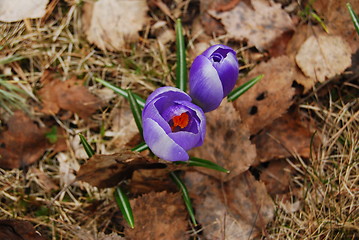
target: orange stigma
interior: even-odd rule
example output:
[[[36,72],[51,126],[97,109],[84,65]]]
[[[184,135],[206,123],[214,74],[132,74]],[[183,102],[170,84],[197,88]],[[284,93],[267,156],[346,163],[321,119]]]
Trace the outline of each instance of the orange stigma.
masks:
[[[177,127],[180,127],[182,129],[186,127],[187,126],[188,126],[189,121],[189,117],[187,113],[182,113],[182,114],[178,116],[174,116],[172,119],[173,125],[171,127],[172,131],[175,131]]]

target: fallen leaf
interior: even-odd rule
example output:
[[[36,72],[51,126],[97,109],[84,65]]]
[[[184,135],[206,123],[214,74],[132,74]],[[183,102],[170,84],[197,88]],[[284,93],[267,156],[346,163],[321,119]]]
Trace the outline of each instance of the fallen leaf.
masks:
[[[265,162],[274,159],[278,159],[290,157],[294,155],[298,155],[304,158],[310,158],[311,143],[312,137],[314,133],[313,126],[311,126],[309,121],[300,118],[299,113],[290,113],[292,114],[287,114],[277,119],[270,125],[263,129],[258,135],[253,138],[252,142],[255,143],[257,150],[257,160],[260,162]],[[315,143],[320,140],[317,137]]]
[[[186,172],[184,179],[190,195],[193,199],[193,205],[196,212],[196,218],[203,228],[203,234],[206,239],[229,239],[237,240],[252,239],[259,236],[263,228],[271,221],[274,216],[274,205],[271,199],[266,192],[264,184],[255,180],[248,171],[236,177],[225,183],[222,183],[215,179],[197,172]]]
[[[272,1],[269,2],[265,0],[251,0],[252,7],[242,1],[232,10],[225,12],[221,12],[209,11],[212,16],[219,18],[225,27],[229,36],[237,40],[246,40],[260,50],[268,49],[272,45],[273,41],[285,32],[295,29],[291,19],[287,13],[282,9],[280,4],[275,3]]]
[[[79,115],[80,117],[85,119],[89,117],[98,109],[102,106],[102,101],[98,98],[90,93],[87,88],[82,85],[82,81],[75,78],[68,79],[67,81],[62,81],[58,79],[53,79],[49,71],[45,71],[41,80],[43,84],[43,88],[41,88],[38,92],[43,104],[43,107],[40,111],[46,114],[56,114],[62,109],[70,111]]]
[[[46,12],[46,7],[48,3],[48,0],[10,0],[12,1],[4,0],[0,0],[0,21],[5,22],[11,22],[20,21],[29,18],[40,18],[44,16]]]
[[[297,64],[307,77],[310,77],[311,79],[315,79],[320,82],[324,82],[325,80],[335,76],[335,75],[340,74],[348,67],[351,65],[351,51],[350,47],[346,41],[339,36],[330,35],[324,34],[318,35],[312,35],[303,43],[298,52],[295,59]]]
[[[49,130],[46,128],[41,128],[36,124],[26,115],[20,111],[16,111],[7,123],[7,130],[1,133],[0,134],[0,167],[7,169],[24,167],[37,161],[51,145],[48,141],[45,135]]]
[[[85,3],[83,10],[83,25],[88,41],[94,44],[103,50],[118,51],[122,50],[128,43],[137,41],[140,38],[138,33],[147,22],[147,15],[148,7],[145,0],[130,1],[116,0],[100,0],[93,3]]]
[[[265,185],[268,193],[269,193],[274,199],[277,194],[282,194],[286,193],[289,189],[289,187],[291,175],[294,170],[294,168],[285,160],[276,160],[278,161],[273,161],[269,163],[269,166],[262,171],[260,175],[260,179]]]
[[[248,128],[241,120],[238,112],[234,108],[232,104],[226,101],[223,101],[219,108],[211,112],[206,114],[207,122],[207,137],[206,137],[203,145],[191,151],[191,155],[211,161],[231,171],[229,174],[223,173],[205,168],[197,168],[197,170],[223,180],[227,181],[249,169],[249,168],[255,160],[256,156],[256,150],[254,145],[249,141],[250,135]]]
[[[53,190],[58,190],[59,188],[59,186],[54,183],[54,182],[50,177],[50,176],[43,171],[37,168],[33,167],[32,166],[29,170],[29,174],[33,174],[36,179],[38,184],[43,188],[45,192],[50,192]]]
[[[90,158],[85,164],[81,166],[76,178],[79,181],[84,181],[94,186],[101,188],[106,188],[115,186],[121,181],[125,179],[130,178],[133,172],[138,169],[155,168],[153,167],[164,168],[167,166],[152,158],[142,156],[139,152],[133,152],[129,150],[121,150],[120,152],[109,155],[95,155]]]
[[[155,240],[162,239],[177,239],[175,240],[188,239],[188,236],[186,232],[188,222],[187,221],[187,214],[181,195],[177,193],[158,192],[160,193],[150,192],[130,201],[135,221],[135,228],[132,229],[126,225],[124,232],[127,239],[134,239],[132,240],[141,239]]]
[[[260,74],[264,74],[263,78],[243,95],[234,101],[234,107],[238,110],[243,121],[249,128],[251,134],[255,134],[266,126],[272,123],[276,119],[284,114],[291,105],[293,101],[292,101],[295,91],[292,85],[295,78],[294,71],[295,67],[291,62],[289,57],[285,56],[283,56],[276,58],[272,58],[267,62],[263,62],[256,66],[248,75],[245,79],[241,79],[238,85],[240,85],[251,79],[260,75]]]
[[[45,238],[43,237],[36,231],[31,223],[27,221],[11,219],[7,219],[9,220],[0,220],[0,239],[9,240],[45,240]]]
[[[317,0],[313,2],[313,7],[320,17],[324,17],[324,23],[327,27],[330,34],[337,35],[341,36],[349,45],[351,49],[351,53],[356,52],[359,48],[359,38],[352,21],[346,5],[347,2],[350,2],[354,11],[358,12],[359,8],[359,0],[352,0],[348,1],[338,0]]]

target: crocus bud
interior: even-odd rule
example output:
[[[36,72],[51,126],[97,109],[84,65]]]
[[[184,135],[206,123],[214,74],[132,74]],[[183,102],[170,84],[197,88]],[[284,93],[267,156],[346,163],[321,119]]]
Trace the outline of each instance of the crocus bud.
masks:
[[[210,47],[200,55],[196,57],[192,64],[189,75],[190,95],[193,99],[193,102],[200,106],[204,112],[208,112],[217,108],[220,104],[223,98],[227,96],[231,91],[233,89],[238,78],[239,70],[239,66],[235,51],[231,48],[227,46],[218,44]]]
[[[187,161],[189,158],[187,151],[195,147],[202,145],[205,137],[206,120],[203,112],[201,108],[191,102],[192,100],[188,94],[174,87],[162,87],[155,90],[147,99],[142,114],[143,136],[145,141],[154,154],[163,159],[169,161]]]

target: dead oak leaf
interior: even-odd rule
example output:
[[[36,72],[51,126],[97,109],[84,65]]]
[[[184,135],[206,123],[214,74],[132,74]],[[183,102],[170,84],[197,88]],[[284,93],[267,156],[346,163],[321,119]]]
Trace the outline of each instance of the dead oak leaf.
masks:
[[[138,33],[147,22],[147,15],[148,7],[145,0],[130,1],[116,0],[100,0],[93,3],[86,3],[83,9],[84,13],[83,16],[83,22],[84,30],[87,36],[88,41],[97,45],[101,50],[120,51],[130,42],[135,42],[140,38]]]
[[[109,155],[94,155],[83,165],[81,167],[77,174],[76,180],[80,181],[84,181],[94,186],[101,188],[105,188],[112,187],[116,186],[119,182],[125,179],[130,178],[133,172],[138,169],[143,169],[157,167],[161,168],[164,164],[160,163],[156,160],[152,158],[142,156],[140,153],[124,149],[119,152]]]
[[[310,125],[310,122],[304,119],[300,119],[299,113],[289,113],[277,119],[270,125],[263,129],[258,135],[254,137],[252,141],[257,146],[257,158],[258,162],[266,162],[274,159],[278,159],[290,157],[294,155],[299,155],[304,158],[309,158],[310,154],[312,137],[314,133],[313,129],[314,127]],[[315,143],[316,145],[320,138],[314,137]]]
[[[67,81],[62,81],[58,79],[53,79],[49,73],[45,72],[43,76],[42,81],[44,86],[38,92],[43,104],[41,111],[46,114],[56,114],[62,109],[70,111],[79,115],[80,117],[85,119],[89,117],[98,109],[102,106],[102,101],[97,97],[90,93],[86,87],[82,85],[82,81],[75,78],[68,79]]]
[[[11,168],[19,168],[33,163],[37,161],[51,145],[46,137],[46,133],[50,130],[46,128],[41,128],[36,124],[26,115],[23,112],[17,111],[9,120],[7,124],[8,129],[0,134],[0,167],[8,169]]]
[[[7,22],[11,22],[20,21],[24,19],[33,18],[40,18],[44,16],[46,12],[46,7],[49,1],[50,0],[17,0],[7,1],[2,0],[1,2],[0,0],[0,21]]]
[[[350,47],[346,41],[339,36],[329,35],[325,34],[321,34],[316,36],[314,35],[310,36],[302,45],[299,50],[295,58],[296,62],[305,75],[320,82],[324,82],[325,80],[335,76],[335,75],[340,74],[348,67],[351,65],[351,51]]]
[[[209,160],[231,171],[229,174],[222,173],[204,168],[197,168],[197,170],[223,180],[226,181],[248,170],[256,158],[256,150],[254,145],[249,141],[250,135],[248,128],[241,120],[238,113],[234,108],[232,104],[226,101],[223,101],[219,108],[207,114],[206,113],[207,123],[207,137],[206,137],[203,145],[191,151],[191,155],[201,158]]]
[[[234,106],[238,110],[243,121],[249,128],[251,134],[256,134],[259,130],[272,123],[277,118],[283,115],[291,105],[295,91],[292,87],[292,84],[295,79],[294,69],[295,69],[289,57],[285,56],[283,56],[276,58],[272,58],[267,62],[262,62],[251,71],[245,79],[240,80],[239,85],[240,85],[249,80],[264,73],[264,77],[260,81],[234,102]]]
[[[291,19],[287,13],[282,9],[280,4],[274,3],[273,1],[259,0],[252,0],[251,2],[252,6],[247,5],[245,2],[241,1],[236,7],[229,11],[219,13],[214,11],[210,11],[210,14],[215,17],[221,19],[221,21],[224,25],[228,34],[236,40],[246,40],[260,50],[267,49],[272,45],[272,42],[285,32],[295,29]]]
[[[45,238],[40,235],[34,228],[30,222],[21,220],[9,219],[7,220],[0,220],[0,239],[19,240],[45,240]]]
[[[145,239],[151,240],[166,239],[175,239],[182,240],[188,239],[188,235],[186,234],[187,224],[187,214],[180,193],[152,192],[144,195],[130,201],[135,221],[136,227],[132,229],[126,225],[124,231],[126,238],[130,240]]]

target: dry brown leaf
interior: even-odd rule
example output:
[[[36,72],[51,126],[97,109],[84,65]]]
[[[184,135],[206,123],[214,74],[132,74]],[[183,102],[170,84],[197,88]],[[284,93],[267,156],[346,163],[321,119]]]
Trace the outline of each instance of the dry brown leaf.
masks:
[[[167,165],[158,162],[158,161],[152,158],[142,156],[139,152],[133,152],[129,150],[121,150],[120,152],[110,155],[95,155],[90,158],[80,169],[77,173],[77,181],[84,181],[94,186],[101,188],[106,188],[115,186],[121,181],[125,179],[130,178],[133,172],[138,169],[145,169],[150,167],[153,168],[157,166],[159,168],[164,167]]]
[[[356,52],[359,48],[359,38],[349,14],[346,4],[347,2],[351,3],[353,9],[357,12],[359,8],[359,0],[352,0],[348,1],[340,0],[317,0],[313,2],[313,7],[320,16],[323,17],[330,34],[340,35],[346,42],[348,42],[351,49],[351,53]]]
[[[50,72],[46,71],[43,76],[41,80],[44,86],[38,91],[38,95],[39,95],[43,103],[43,107],[40,111],[46,114],[56,114],[62,109],[70,111],[77,114],[82,118],[87,118],[91,116],[94,112],[102,106],[102,101],[97,97],[93,95],[89,92],[87,88],[82,85],[82,81],[75,78],[68,79],[67,81],[62,81],[58,79],[53,79]]]
[[[83,17],[83,22],[84,30],[87,36],[88,41],[97,45],[102,50],[118,51],[122,50],[128,43],[137,41],[139,37],[138,33],[147,22],[147,15],[148,7],[145,0],[130,1],[116,0],[100,0],[93,3],[86,3],[83,9],[84,12]]]
[[[46,133],[50,130],[46,128],[41,128],[37,125],[27,116],[23,112],[17,111],[9,120],[7,124],[8,129],[0,134],[0,167],[5,169],[23,167],[33,163],[37,161],[51,145],[48,141],[46,137]]]
[[[294,170],[292,166],[285,160],[277,160],[279,161],[274,161],[270,162],[268,167],[261,172],[260,179],[265,185],[267,190],[270,195],[274,197],[278,194],[282,194],[286,193],[289,189],[289,186],[291,174]]]
[[[310,37],[303,43],[298,52],[296,56],[296,62],[305,75],[320,82],[323,82],[327,79],[333,77],[338,74],[341,74],[345,69],[351,65],[351,51],[350,47],[346,41],[339,36],[329,35],[325,34],[321,34],[316,36],[314,34]]]
[[[186,172],[185,177],[185,182],[190,194],[193,199],[193,205],[196,212],[196,218],[202,226],[204,230],[203,234],[206,239],[228,239],[233,240],[252,239],[260,235],[262,229],[273,217],[274,204],[266,192],[264,185],[256,180],[247,172],[233,179],[226,183],[222,184],[217,180],[197,172]]]
[[[246,125],[241,120],[238,113],[234,108],[232,104],[226,101],[223,101],[219,108],[214,111],[206,114],[207,120],[207,133],[203,146],[196,148],[191,151],[191,155],[201,158],[209,160],[231,171],[229,174],[227,174],[205,168],[197,168],[197,170],[226,181],[248,170],[256,158],[256,150],[254,145],[249,141],[250,134]]]
[[[309,121],[300,118],[299,113],[294,113],[290,114],[287,114],[277,119],[270,125],[263,129],[260,134],[254,137],[252,141],[257,146],[257,160],[261,162],[271,161],[270,160],[290,157],[294,155],[298,155],[304,158],[310,157],[311,140],[314,132],[313,131]],[[319,139],[315,138],[315,143]]]
[[[43,237],[36,231],[31,223],[27,221],[11,219],[7,219],[9,220],[0,220],[0,239],[7,240],[45,240],[45,238]]]
[[[0,0],[0,21],[7,22],[11,22],[20,21],[29,18],[40,18],[44,16],[46,12],[46,7],[48,3],[49,0],[10,0],[12,1],[4,0]]]
[[[60,187],[57,185],[56,185],[51,177],[43,171],[37,168],[33,167],[32,166],[29,170],[29,173],[34,175],[37,180],[37,183],[43,188],[45,192],[51,192],[52,190],[56,190]]]
[[[124,232],[127,240],[135,240],[144,239],[148,240],[171,239],[182,240],[188,239],[188,235],[186,234],[187,224],[187,215],[181,195],[178,193],[172,193],[162,192],[158,193],[152,192],[151,193],[142,195],[142,196],[130,201],[135,221],[136,227],[132,229],[126,225]]]
[[[235,108],[239,110],[241,116],[243,121],[249,128],[251,134],[256,134],[259,130],[272,123],[277,118],[284,114],[292,103],[292,99],[295,93],[294,88],[291,87],[295,78],[294,71],[294,67],[290,60],[290,58],[286,56],[276,58],[272,58],[267,62],[262,62],[251,71],[246,78],[241,80],[238,84],[242,84],[247,81],[262,74],[265,74],[263,78],[243,95],[237,99],[234,103]]]
[[[251,1],[253,8],[242,1],[232,10],[225,12],[220,12],[210,11],[211,15],[217,18],[219,18],[224,25],[229,36],[238,40],[246,40],[260,50],[269,48],[272,44],[272,42],[285,32],[295,29],[291,19],[287,13],[282,9],[280,4],[274,3],[273,1],[259,0],[253,0]]]

